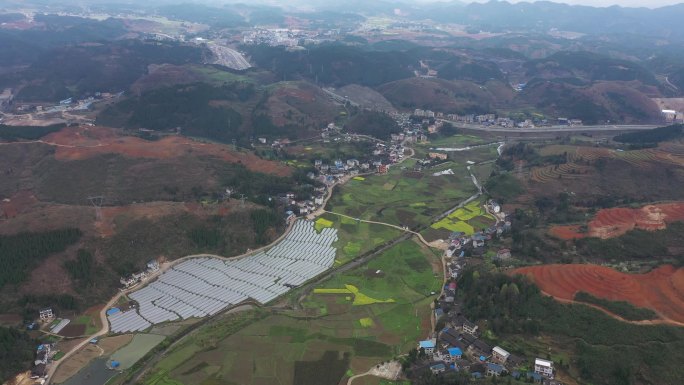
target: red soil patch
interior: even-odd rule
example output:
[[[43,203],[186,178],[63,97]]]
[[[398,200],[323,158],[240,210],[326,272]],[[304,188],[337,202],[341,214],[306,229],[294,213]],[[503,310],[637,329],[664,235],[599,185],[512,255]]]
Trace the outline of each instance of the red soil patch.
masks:
[[[31,207],[38,202],[35,196],[29,191],[19,191],[12,197],[0,201],[0,219],[8,219],[17,217],[20,214]]]
[[[600,210],[596,215],[594,219],[588,223],[588,231],[584,233],[579,232],[579,226],[555,226],[550,229],[550,234],[562,239],[570,239],[581,238],[586,236],[595,237],[606,239],[620,236],[633,229],[640,229],[650,231],[660,230],[666,228],[667,223],[684,220],[684,203],[669,203],[665,204],[648,205],[638,209],[624,208],[615,208]]]
[[[584,265],[548,265],[528,267],[513,270],[512,274],[520,274],[528,276],[546,293],[562,300],[573,300],[576,293],[580,291],[586,292],[594,296],[614,301],[626,301],[638,307],[648,308],[654,310],[665,320],[675,323],[684,323],[684,268],[677,269],[670,265],[662,266],[646,274],[625,274],[607,267],[582,264]]]
[[[281,163],[261,159],[251,153],[245,152],[234,152],[229,146],[211,143],[202,143],[180,136],[169,136],[156,141],[147,141],[140,138],[129,136],[119,136],[114,129],[103,127],[67,127],[60,131],[47,136],[41,141],[56,146],[55,158],[61,160],[83,160],[103,154],[113,153],[133,158],[169,159],[189,154],[213,156],[222,160],[233,163],[240,163],[252,171],[285,176],[292,174],[292,169]]]
[[[568,240],[584,238],[587,234],[580,231],[581,226],[572,225],[570,226],[554,226],[549,229],[549,233],[553,236],[562,240]]]

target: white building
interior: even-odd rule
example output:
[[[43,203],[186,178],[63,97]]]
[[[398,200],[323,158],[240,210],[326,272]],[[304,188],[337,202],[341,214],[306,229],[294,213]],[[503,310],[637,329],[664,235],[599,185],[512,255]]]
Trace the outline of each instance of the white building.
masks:
[[[504,364],[507,360],[510,355],[510,353],[498,346],[497,346],[493,348],[492,353],[492,358],[499,363]]]
[[[41,321],[49,321],[53,319],[54,318],[54,314],[52,309],[50,308],[46,308],[39,311],[39,316]]]
[[[545,359],[536,358],[535,361],[534,372],[549,378],[553,378],[553,363],[552,361],[544,360]]]

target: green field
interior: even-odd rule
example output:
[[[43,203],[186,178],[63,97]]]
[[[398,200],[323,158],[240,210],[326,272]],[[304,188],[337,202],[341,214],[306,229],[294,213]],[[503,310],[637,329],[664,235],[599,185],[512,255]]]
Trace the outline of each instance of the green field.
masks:
[[[118,361],[120,364],[120,368],[122,371],[131,367],[151,350],[165,339],[165,336],[150,334],[136,334],[130,343],[117,351],[111,356],[111,361]]]
[[[323,220],[332,222],[331,227],[338,229],[338,240],[334,245],[337,249],[337,253],[336,266],[342,265],[363,254],[401,235],[401,231],[386,226],[355,221],[355,220],[331,214],[324,214],[317,220]]]
[[[405,241],[390,249],[360,268],[335,276],[321,285],[321,289],[337,289],[328,294],[309,294],[303,302],[301,310],[290,310],[269,314],[259,310],[260,317],[251,316],[254,312],[239,313],[212,325],[203,327],[159,361],[145,380],[144,385],[237,384],[268,384],[299,385],[336,383],[347,373],[362,373],[381,361],[387,360],[413,347],[417,339],[422,338],[430,331],[430,291],[437,291],[441,283],[439,279],[439,258],[432,252],[412,241]],[[381,299],[394,298],[397,302],[368,304],[355,307],[341,291],[350,290],[344,285],[352,285],[369,297]]]
[[[424,157],[435,148],[460,148],[485,144],[489,142],[488,140],[472,135],[453,135],[455,136],[432,138],[431,137],[429,143],[417,144],[414,149],[419,157]]]
[[[79,325],[81,324],[86,325],[86,329],[83,335],[89,335],[93,334],[98,331],[99,327],[95,323],[95,321],[91,315],[82,315],[74,319],[72,319],[71,324],[75,325]]]
[[[447,137],[442,137],[435,139],[430,139],[429,146],[432,147],[444,147],[451,146],[455,147],[457,146],[462,147],[475,145],[479,145],[487,143],[487,140],[473,135],[455,135]]]
[[[462,208],[459,208],[447,217],[432,225],[431,228],[436,230],[443,229],[452,232],[462,232],[468,235],[472,235],[475,231],[479,231],[484,227],[493,225],[495,221],[493,217],[485,212],[482,206],[482,202],[478,201],[474,201]]]
[[[357,218],[413,227],[430,224],[432,218],[477,192],[463,163],[450,162],[437,168],[426,169],[420,172],[412,171],[415,161],[409,160],[390,169],[389,174],[368,176],[364,181],[352,180],[342,186],[329,202],[328,210],[348,215]],[[435,176],[431,174],[451,168],[456,175]]]

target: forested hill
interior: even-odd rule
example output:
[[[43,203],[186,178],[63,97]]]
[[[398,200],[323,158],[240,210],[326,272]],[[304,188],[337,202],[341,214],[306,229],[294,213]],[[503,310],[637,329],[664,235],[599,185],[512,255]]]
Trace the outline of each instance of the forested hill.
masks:
[[[18,284],[25,280],[32,269],[43,259],[51,254],[64,251],[68,246],[73,244],[79,240],[82,234],[79,229],[70,228],[66,229],[38,233],[33,233],[27,232],[14,235],[0,235],[0,289],[7,284]]]
[[[28,334],[14,329],[0,327],[0,382],[4,382],[19,372],[29,369],[34,356],[36,342],[30,338]]]
[[[279,79],[291,80],[301,78],[306,78],[324,84],[339,86],[350,84],[358,84],[372,87],[385,83],[413,76],[412,67],[418,64],[417,59],[408,53],[395,51],[386,52],[376,51],[367,51],[359,47],[348,46],[340,44],[325,44],[318,46],[312,47],[305,52],[292,52],[282,47],[272,47],[264,45],[245,47],[252,59],[258,66],[272,70]]]

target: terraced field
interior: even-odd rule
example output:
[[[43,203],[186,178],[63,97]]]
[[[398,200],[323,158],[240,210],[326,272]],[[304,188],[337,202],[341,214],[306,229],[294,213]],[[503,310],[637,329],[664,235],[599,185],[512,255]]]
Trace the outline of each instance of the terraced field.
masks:
[[[596,237],[605,239],[612,238],[622,235],[631,230],[636,229],[651,231],[665,229],[668,223],[684,220],[684,203],[676,203],[648,205],[637,209],[631,208],[613,208],[600,210],[592,220],[588,223],[586,232],[581,232],[579,226],[555,226],[550,229],[550,233],[562,239],[572,239],[586,237]]]
[[[646,170],[654,164],[663,164],[680,167],[684,167],[684,146],[676,144],[666,144],[658,148],[654,148],[628,151],[608,149],[609,148],[563,145],[552,145],[539,148],[539,154],[543,156],[567,155],[567,163],[558,165],[552,165],[540,167],[535,167],[530,170],[530,179],[535,182],[545,184],[557,179],[585,179],[595,173],[594,163],[601,159],[611,159],[623,161],[641,170]]]
[[[529,277],[546,293],[554,297],[565,300],[573,300],[576,294],[582,290],[596,297],[614,301],[627,301],[635,306],[652,309],[665,320],[674,323],[684,323],[684,268],[676,268],[670,265],[662,266],[646,274],[625,274],[607,267],[588,265],[548,265],[527,267],[516,269],[511,273],[525,275]]]
[[[586,177],[593,171],[592,167],[580,165],[573,163],[567,163],[565,164],[541,167],[531,170],[531,179],[536,182],[543,183],[556,179],[581,179]]]

